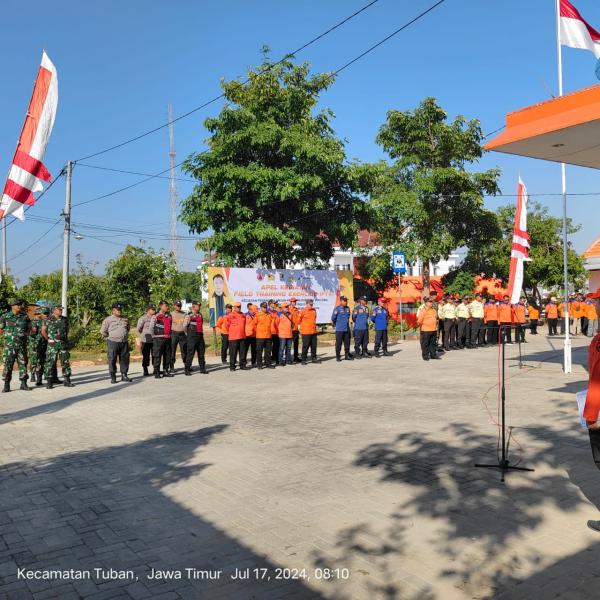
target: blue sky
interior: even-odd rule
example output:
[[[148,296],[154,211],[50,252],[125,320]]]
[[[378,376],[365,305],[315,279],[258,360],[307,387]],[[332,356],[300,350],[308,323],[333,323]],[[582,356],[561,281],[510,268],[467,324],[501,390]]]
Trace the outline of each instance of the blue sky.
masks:
[[[54,175],[68,159],[77,159],[166,122],[167,103],[172,102],[176,117],[219,93],[219,80],[238,77],[260,61],[260,46],[269,44],[274,59],[299,46],[365,4],[365,0],[240,1],[144,0],[81,2],[4,0],[4,11],[17,26],[5,27],[0,42],[0,59],[5,81],[0,99],[0,155],[8,170],[43,47],[55,63],[59,74],[59,112],[45,161]],[[335,131],[346,140],[348,157],[368,161],[381,159],[383,153],[373,140],[389,109],[413,109],[424,96],[435,96],[452,117],[458,114],[480,119],[486,133],[503,126],[506,112],[546,99],[557,91],[554,0],[504,0],[495,3],[478,0],[447,0],[437,10],[341,74],[334,86],[322,98],[322,103],[335,111]],[[107,199],[74,208],[72,219],[84,239],[72,242],[73,254],[80,253],[84,261],[98,261],[98,270],[128,242],[137,243],[139,237],[112,235],[86,229],[76,223],[88,223],[154,232],[169,232],[168,180],[159,178]],[[333,70],[429,6],[433,0],[381,0],[363,14],[297,56],[318,71]],[[22,284],[32,272],[43,273],[60,267],[62,258],[60,223],[29,251],[17,256],[50,226],[29,220],[8,227],[9,266]],[[531,195],[560,193],[560,167],[556,164],[487,153],[479,168],[500,167],[502,193],[515,194],[517,174],[523,176]],[[598,192],[598,196],[572,197],[568,214],[583,227],[572,239],[580,251],[600,235],[600,173],[592,169],[568,167],[568,188],[571,193]],[[149,173],[168,168],[168,135],[165,129],[123,148],[86,161],[92,165]],[[81,202],[138,181],[140,177],[77,166],[73,177],[73,204]],[[218,112],[221,105],[217,103],[174,125],[177,162],[203,147],[205,118]],[[594,55],[586,51],[563,49],[565,92],[596,84]],[[28,214],[57,219],[64,204],[64,181],[59,181]],[[600,5],[592,0],[576,0],[575,5],[593,25],[600,28]],[[193,269],[200,257],[192,242],[180,243],[183,268]],[[554,214],[561,215],[559,195],[538,197]],[[178,181],[180,199],[191,191],[192,184]],[[488,200],[490,208],[513,201],[511,197]],[[94,240],[85,234],[111,236]],[[162,242],[147,241],[158,249]],[[180,223],[179,234],[188,234]]]

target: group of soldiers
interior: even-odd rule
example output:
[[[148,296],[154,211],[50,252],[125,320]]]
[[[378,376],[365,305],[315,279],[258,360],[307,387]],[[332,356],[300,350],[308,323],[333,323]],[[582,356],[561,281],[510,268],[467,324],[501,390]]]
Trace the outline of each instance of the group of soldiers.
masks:
[[[32,389],[27,383],[30,374],[37,387],[43,385],[43,376],[46,380],[46,386],[49,390],[56,384],[62,384],[66,387],[72,387],[68,347],[68,320],[62,316],[63,306],[48,307],[38,306],[31,320],[27,313],[25,300],[14,298],[8,302],[10,309],[0,316],[0,332],[3,336],[3,371],[2,375],[4,384],[2,392],[10,392],[14,363],[17,362],[21,389],[27,391]],[[57,360],[61,362],[63,381],[58,379],[56,370]]]

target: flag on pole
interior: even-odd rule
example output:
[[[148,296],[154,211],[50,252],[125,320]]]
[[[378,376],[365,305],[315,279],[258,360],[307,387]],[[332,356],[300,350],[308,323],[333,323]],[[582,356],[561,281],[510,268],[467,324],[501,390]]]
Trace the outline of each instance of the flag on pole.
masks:
[[[42,181],[50,182],[52,177],[42,161],[55,119],[58,99],[57,70],[44,51],[41,63],[24,123],[0,203],[0,220],[11,214],[24,221],[24,205],[33,205],[35,201],[33,193],[43,190]]]
[[[512,242],[509,280],[507,292],[510,298],[511,304],[518,304],[521,295],[523,283],[524,262],[530,260],[528,252],[530,238],[527,232],[527,209],[528,197],[526,187],[519,176],[518,185],[518,190],[515,220]]]
[[[587,22],[569,0],[560,0],[560,38],[561,44],[573,48],[589,50],[595,54],[596,58],[600,58],[600,33]]]

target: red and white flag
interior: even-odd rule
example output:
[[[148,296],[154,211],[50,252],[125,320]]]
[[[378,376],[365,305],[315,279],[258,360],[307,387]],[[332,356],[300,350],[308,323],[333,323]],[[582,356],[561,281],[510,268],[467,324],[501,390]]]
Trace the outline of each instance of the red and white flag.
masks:
[[[58,99],[57,70],[44,51],[27,113],[0,203],[0,220],[11,214],[24,221],[24,205],[33,205],[35,201],[33,193],[43,190],[42,181],[51,182],[51,176],[42,161],[55,119]]]
[[[588,50],[594,53],[596,58],[600,58],[600,33],[595,29],[585,20],[574,6],[567,0],[560,0],[560,38],[561,44],[569,47]]]
[[[511,256],[508,288],[507,292],[510,298],[511,304],[518,304],[522,291],[524,267],[524,262],[530,260],[528,252],[530,245],[530,238],[527,232],[527,211],[528,197],[526,187],[519,176],[516,211],[511,250]]]

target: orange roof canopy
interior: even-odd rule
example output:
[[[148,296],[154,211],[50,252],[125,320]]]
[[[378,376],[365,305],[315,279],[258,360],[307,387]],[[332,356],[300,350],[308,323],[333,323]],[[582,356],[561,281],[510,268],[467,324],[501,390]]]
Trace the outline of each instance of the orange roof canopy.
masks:
[[[600,84],[510,113],[506,116],[506,129],[486,145],[486,149],[505,153],[594,168],[600,168]]]

